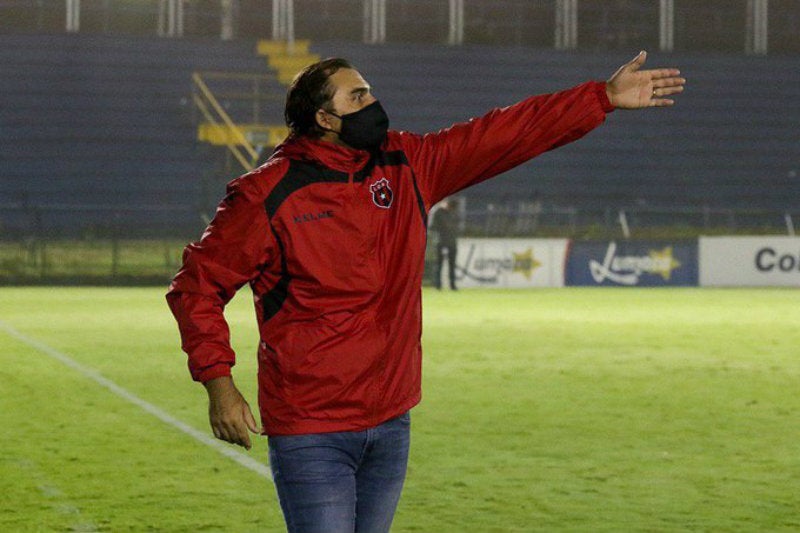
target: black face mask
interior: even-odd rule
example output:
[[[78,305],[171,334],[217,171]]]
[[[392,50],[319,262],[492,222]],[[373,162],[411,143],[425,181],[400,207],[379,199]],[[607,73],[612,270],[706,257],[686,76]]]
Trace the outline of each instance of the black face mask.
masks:
[[[338,134],[341,141],[353,148],[361,150],[377,151],[386,138],[390,120],[378,100],[358,111],[340,116],[330,112],[329,113],[341,119],[341,130]]]

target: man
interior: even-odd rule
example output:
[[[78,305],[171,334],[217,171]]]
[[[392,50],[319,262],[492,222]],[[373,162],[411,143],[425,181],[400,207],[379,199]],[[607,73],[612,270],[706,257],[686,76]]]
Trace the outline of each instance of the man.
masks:
[[[388,130],[388,118],[362,75],[343,59],[328,59],[308,67],[295,78],[287,94],[285,116],[292,133],[264,165],[230,183],[226,195],[200,242],[187,246],[183,264],[166,297],[177,320],[193,378],[206,385],[211,426],[215,437],[250,449],[249,431],[268,434],[271,469],[288,529],[292,532],[388,532],[405,478],[409,439],[409,410],[420,401],[421,359],[421,290],[428,210],[443,198],[514,167],[544,152],[577,139],[602,123],[606,114],[616,107],[629,109],[672,105],[669,96],[682,92],[684,81],[674,69],[640,70],[646,59],[644,51],[605,82],[589,82],[559,93],[535,97],[426,136]],[[261,430],[230,375],[235,359],[222,309],[246,282],[252,287],[261,341],[258,347]]]
[[[436,244],[437,256],[437,266],[435,274],[435,285],[437,289],[442,290],[442,275],[446,265],[450,290],[457,290],[455,273],[456,269],[458,222],[454,207],[448,198],[439,203],[439,208],[431,212],[433,220],[430,226],[431,230],[436,231],[438,239]]]

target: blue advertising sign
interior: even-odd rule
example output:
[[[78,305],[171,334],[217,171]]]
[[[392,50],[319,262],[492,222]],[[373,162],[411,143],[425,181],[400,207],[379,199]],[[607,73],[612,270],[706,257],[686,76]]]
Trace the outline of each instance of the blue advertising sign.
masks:
[[[565,285],[576,286],[698,286],[698,249],[697,242],[633,242],[629,241],[611,242],[584,242],[574,241],[567,260]]]

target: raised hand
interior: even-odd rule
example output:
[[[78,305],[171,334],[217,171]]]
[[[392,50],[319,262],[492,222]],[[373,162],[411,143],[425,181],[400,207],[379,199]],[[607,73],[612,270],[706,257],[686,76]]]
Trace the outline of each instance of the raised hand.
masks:
[[[625,109],[639,109],[649,107],[660,107],[673,105],[675,101],[667,97],[683,92],[686,80],[680,76],[680,70],[672,68],[640,70],[646,61],[647,53],[643,50],[631,61],[618,69],[607,82],[606,91],[611,104],[618,108]]]

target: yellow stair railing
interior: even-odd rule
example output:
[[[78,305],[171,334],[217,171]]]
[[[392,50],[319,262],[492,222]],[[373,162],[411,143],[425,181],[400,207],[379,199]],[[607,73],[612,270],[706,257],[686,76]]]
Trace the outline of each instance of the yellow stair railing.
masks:
[[[226,147],[243,168],[248,171],[253,169],[261,155],[256,146],[269,147],[275,146],[284,140],[289,133],[285,125],[270,125],[262,122],[263,104],[274,103],[272,116],[276,114],[274,101],[281,102],[285,95],[265,92],[263,88],[276,78],[267,75],[238,73],[212,72],[194,72],[192,76],[193,86],[193,103],[206,120],[198,126],[198,140]],[[245,101],[250,103],[250,117],[247,122],[236,123],[219,101]],[[226,91],[212,91],[206,80],[222,81],[230,85],[245,87],[249,90]]]
[[[194,89],[192,95],[194,104],[206,120],[198,126],[198,140],[226,147],[243,168],[248,171],[256,165],[261,154],[256,147],[274,147],[284,140],[289,132],[287,126],[265,123],[263,119],[262,103],[272,110],[268,118],[273,120],[282,114],[282,104],[286,94],[266,91],[270,81],[277,81],[285,86],[289,85],[297,72],[320,59],[318,55],[309,52],[310,40],[278,41],[260,40],[257,44],[257,53],[266,57],[269,66],[277,75],[213,72],[194,72],[192,76]],[[234,122],[219,100],[227,102],[252,101],[251,115],[248,120]],[[210,89],[207,80],[240,87],[239,91],[227,92]]]

